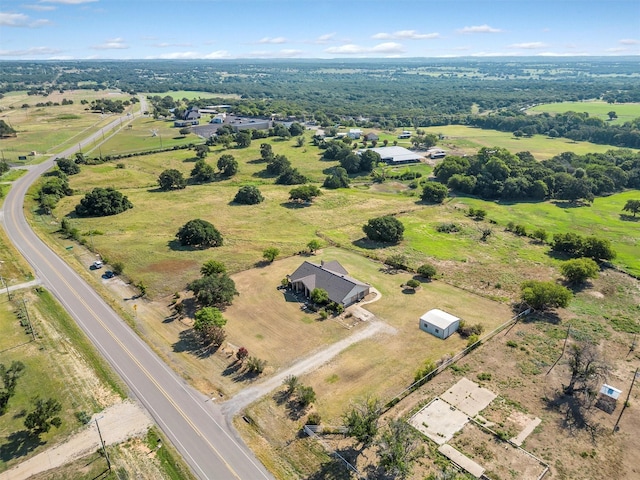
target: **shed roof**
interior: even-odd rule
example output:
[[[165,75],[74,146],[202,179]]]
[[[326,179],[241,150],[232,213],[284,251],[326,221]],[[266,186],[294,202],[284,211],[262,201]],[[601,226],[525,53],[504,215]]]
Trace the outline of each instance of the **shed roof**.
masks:
[[[425,321],[431,324],[440,329],[444,330],[460,319],[450,314],[439,309],[432,309],[421,316],[420,319]]]
[[[415,153],[403,147],[395,146],[391,146],[389,147],[383,147],[367,149],[378,153],[381,157],[381,161],[392,162],[396,162],[403,163],[401,162],[420,161],[424,157]]]

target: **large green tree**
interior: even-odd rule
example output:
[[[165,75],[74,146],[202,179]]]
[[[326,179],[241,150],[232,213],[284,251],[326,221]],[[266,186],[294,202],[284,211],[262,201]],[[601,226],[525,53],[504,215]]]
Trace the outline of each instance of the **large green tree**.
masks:
[[[562,263],[560,267],[561,272],[568,282],[576,284],[580,284],[591,278],[595,278],[598,276],[599,268],[598,264],[591,258],[577,258],[568,260]]]
[[[363,227],[363,231],[370,240],[391,243],[396,243],[403,240],[404,226],[398,219],[390,215],[370,219]]]
[[[306,202],[310,202],[316,197],[322,195],[322,193],[319,188],[313,185],[304,185],[299,187],[293,188],[289,193],[289,200],[292,201]]]
[[[630,199],[629,201],[628,199],[623,209],[623,211],[628,211],[632,213],[634,217],[635,217],[638,212],[640,212],[640,200],[638,199]]]
[[[223,245],[223,238],[220,232],[211,223],[201,219],[195,219],[189,221],[179,229],[176,235],[182,246],[216,247]]]
[[[421,199],[426,202],[435,203],[442,203],[448,195],[448,188],[444,185],[440,183],[434,182],[426,182],[423,187],[423,191],[421,195]]]
[[[214,168],[204,160],[200,159],[195,163],[194,167],[191,172],[191,176],[193,177],[195,181],[202,183],[206,183],[214,180],[216,176]]]
[[[326,188],[332,189],[345,188],[349,187],[350,180],[347,172],[344,168],[340,167],[336,167],[325,179],[323,185]]]
[[[247,205],[253,205],[258,204],[264,201],[264,197],[262,195],[260,191],[257,186],[251,185],[247,185],[240,187],[234,198],[234,202],[237,203]]]
[[[176,169],[167,169],[162,172],[158,178],[158,182],[160,189],[166,191],[176,189],[184,189],[186,186],[186,181],[184,178],[182,173]]]
[[[219,158],[217,162],[217,166],[220,171],[222,176],[228,177],[232,176],[236,174],[238,170],[238,163],[236,159],[232,155],[228,154],[224,154]]]
[[[347,430],[347,435],[353,437],[365,447],[371,445],[374,441],[378,432],[378,423],[382,410],[380,401],[374,397],[370,397],[353,405],[342,415],[343,423]]]
[[[225,273],[219,273],[217,274],[205,276],[188,284],[187,289],[193,292],[197,300],[201,305],[221,307],[229,305],[232,303],[234,296],[238,295],[234,281]]]
[[[424,455],[424,450],[414,428],[404,421],[400,419],[396,420],[392,420],[382,434],[378,445],[380,460],[380,464],[388,475],[394,478],[405,479],[411,474],[413,462],[417,459]]]
[[[59,169],[67,175],[74,175],[80,173],[80,167],[74,160],[65,158],[59,158],[55,160]]]
[[[62,405],[58,400],[51,398],[44,400],[40,398],[36,398],[34,401],[34,410],[29,413],[25,418],[24,423],[25,427],[37,434],[48,432],[52,427],[60,428],[62,421],[58,415],[62,410]]]
[[[2,415],[6,412],[9,400],[15,395],[15,391],[17,384],[19,378],[24,374],[25,366],[21,361],[13,361],[8,368],[4,364],[0,364],[0,379],[2,382],[2,389],[0,389],[0,415]]]
[[[205,330],[209,326],[225,327],[227,320],[223,316],[221,311],[215,307],[207,306],[195,312],[193,328],[198,332]]]
[[[521,299],[532,308],[542,311],[552,308],[561,307],[566,307],[573,296],[570,290],[551,281],[537,281],[531,280],[521,283]]]
[[[221,262],[214,260],[208,260],[201,266],[200,273],[204,276],[212,275],[220,273],[226,273],[226,266]]]
[[[120,192],[111,187],[106,188],[96,187],[81,200],[79,205],[76,206],[75,211],[78,216],[96,216],[94,217],[115,215],[134,207],[130,200]]]

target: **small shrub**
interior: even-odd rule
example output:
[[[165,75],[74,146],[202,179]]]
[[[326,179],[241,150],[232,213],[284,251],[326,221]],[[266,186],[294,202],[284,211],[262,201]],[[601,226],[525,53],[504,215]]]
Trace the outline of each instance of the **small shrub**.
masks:
[[[117,169],[124,169],[126,168],[125,164],[120,162],[121,163],[117,163],[116,166]]]
[[[468,337],[467,345],[467,348],[470,347],[478,342],[479,338],[479,336],[475,334],[474,334]]]
[[[321,309],[318,313],[319,313],[319,315],[322,320],[326,320],[328,317],[328,313],[325,309]]]
[[[88,424],[91,420],[91,415],[90,415],[85,411],[79,411],[74,413],[79,422],[84,425]]]
[[[483,372],[477,375],[478,380],[483,381],[490,381],[492,377],[492,375],[491,373]]]
[[[459,326],[458,333],[464,338],[468,338],[474,335],[477,337],[484,331],[484,326],[479,323],[472,325],[468,325],[465,320],[461,320]]]
[[[417,270],[418,275],[419,275],[424,278],[429,279],[433,278],[436,274],[436,269],[433,265],[429,264],[422,264]]]
[[[456,224],[454,223],[450,223],[445,222],[438,224],[436,227],[436,231],[440,233],[455,233],[460,231],[460,227]]]
[[[415,279],[411,279],[406,282],[406,286],[410,288],[414,289],[418,288],[421,284],[421,282]]]
[[[312,412],[308,417],[306,423],[309,425],[320,425],[321,421],[321,417],[319,413],[317,412]]]
[[[506,345],[511,348],[517,348],[518,346],[517,342],[513,341],[514,340],[510,340],[506,342]]]

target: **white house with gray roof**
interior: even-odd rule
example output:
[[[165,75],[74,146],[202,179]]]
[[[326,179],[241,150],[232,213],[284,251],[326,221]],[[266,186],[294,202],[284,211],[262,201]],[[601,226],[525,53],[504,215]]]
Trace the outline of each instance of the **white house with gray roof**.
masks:
[[[312,291],[316,288],[320,288],[326,291],[331,301],[346,307],[364,298],[370,292],[370,285],[360,281],[350,276],[344,267],[338,261],[322,262],[319,265],[305,260],[292,274],[288,276],[292,289],[298,292],[303,292],[306,297],[310,296]]]

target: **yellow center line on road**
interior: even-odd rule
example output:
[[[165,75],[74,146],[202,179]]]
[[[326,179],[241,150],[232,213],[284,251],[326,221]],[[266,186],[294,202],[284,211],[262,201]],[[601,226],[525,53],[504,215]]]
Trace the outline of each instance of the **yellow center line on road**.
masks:
[[[94,320],[98,322],[109,335],[122,349],[144,374],[148,378],[189,425],[209,446],[216,454],[236,479],[241,480],[241,478],[229,464],[211,442],[207,439],[199,428],[189,419],[185,413],[164,389],[137,359],[133,354],[113,332],[100,318],[78,292],[68,283],[64,277],[58,274],[58,278],[87,310],[90,313]],[[25,243],[32,247],[32,251],[37,252],[38,257],[55,272],[56,270],[49,260],[37,249],[21,231],[18,232]],[[9,212],[13,222],[17,224],[13,212]]]

